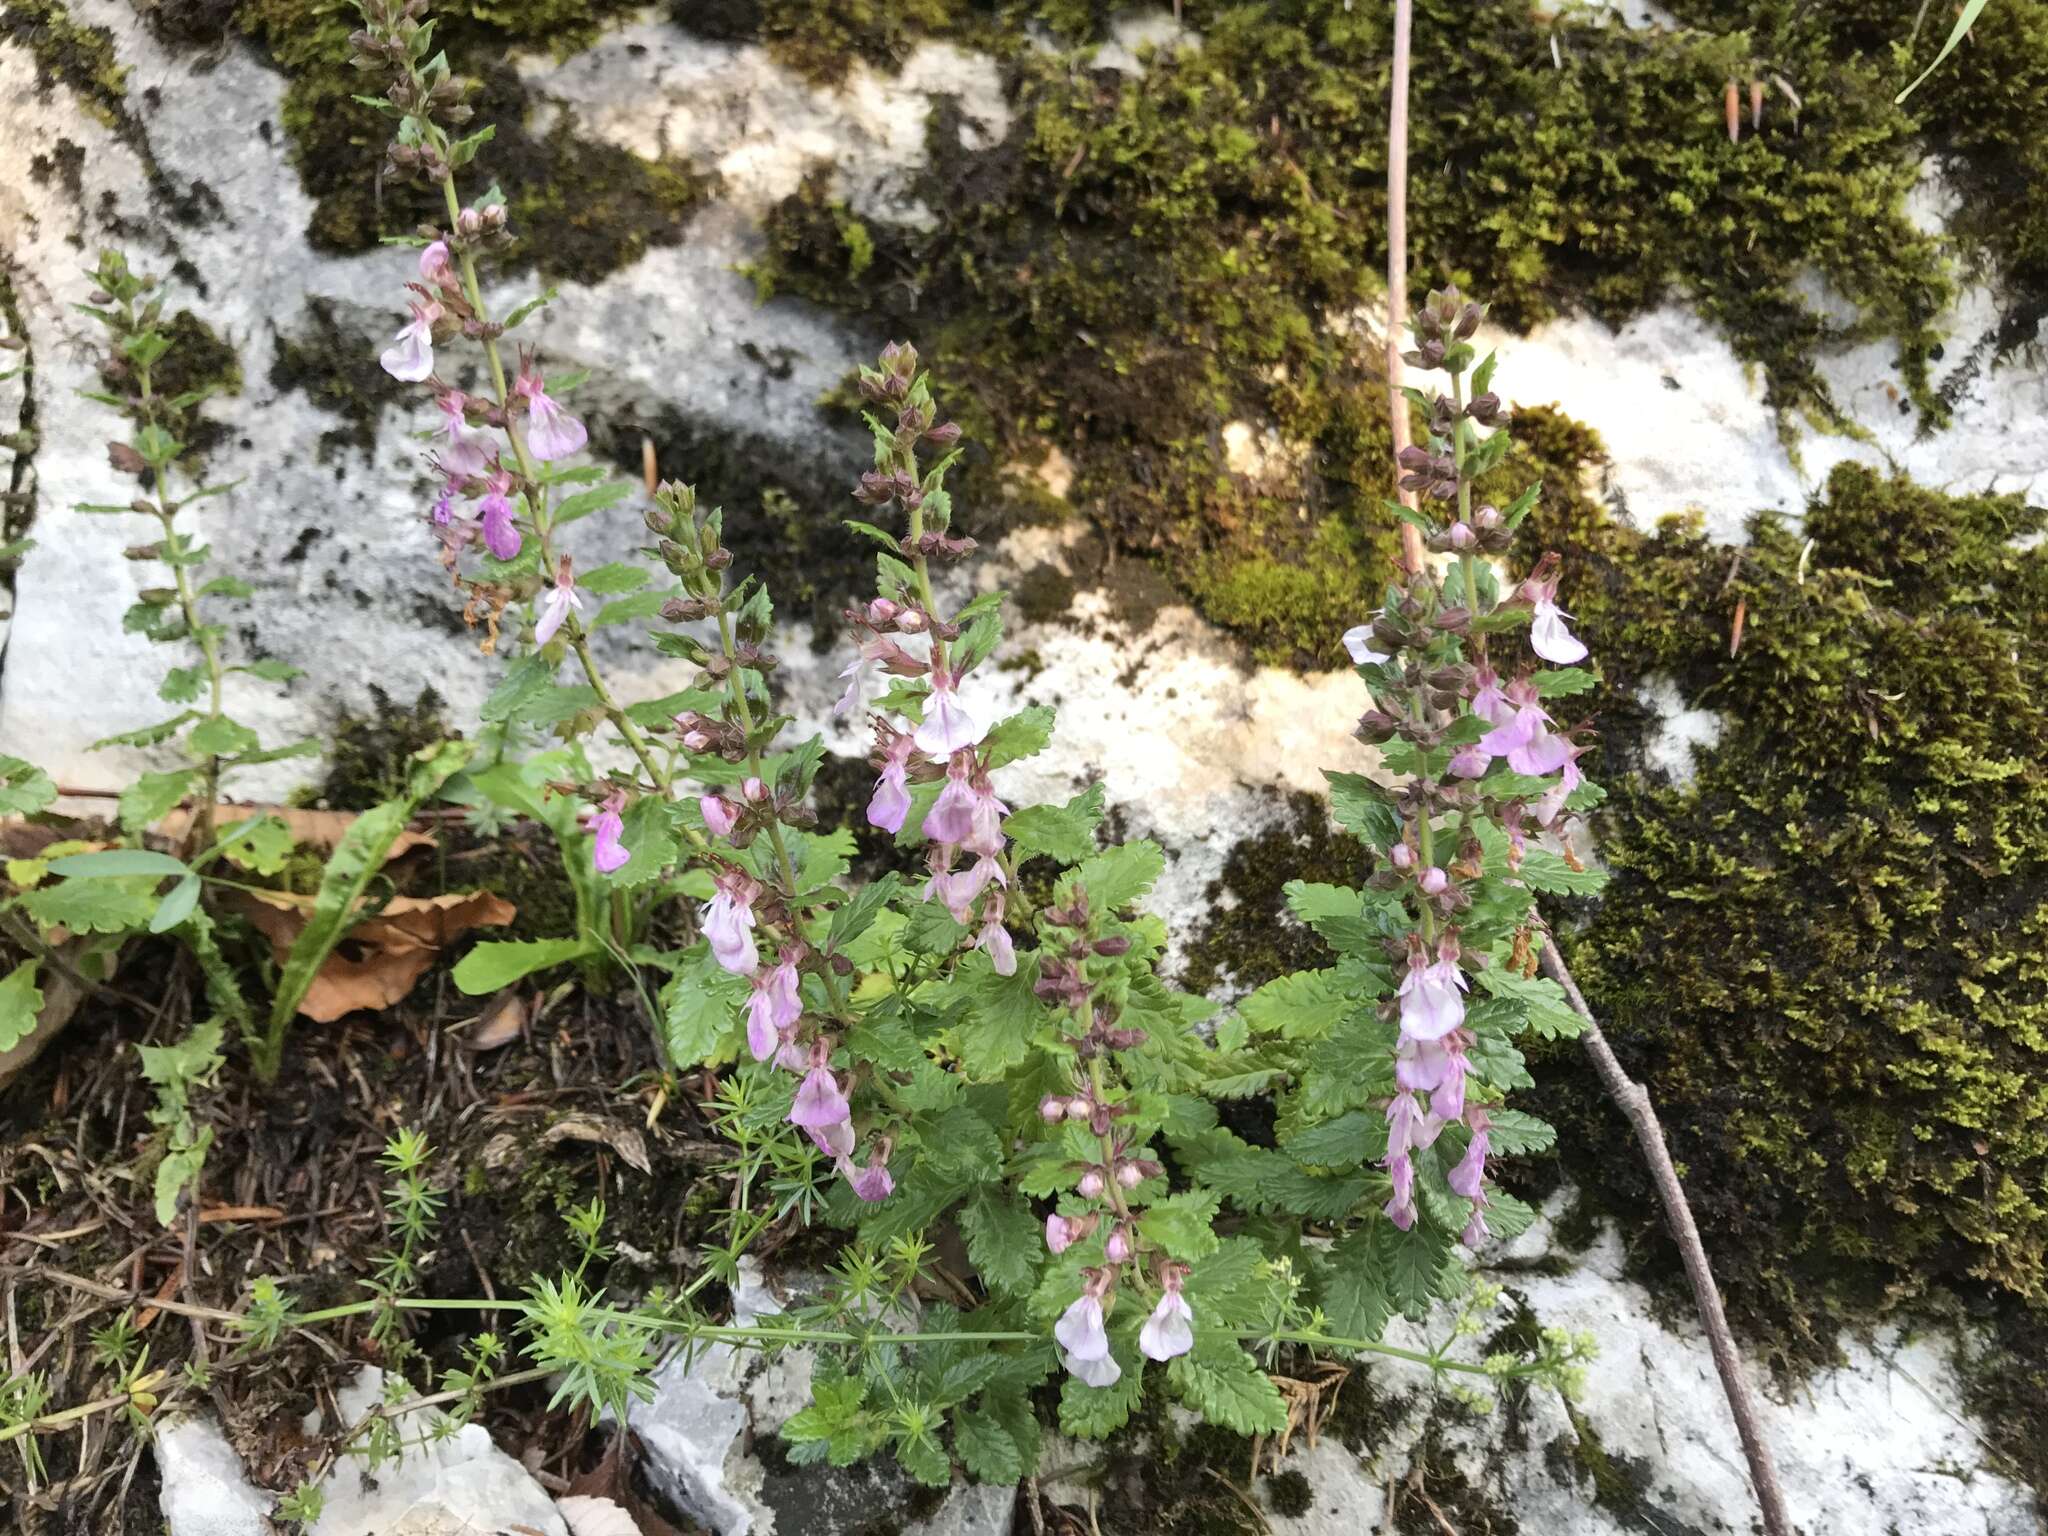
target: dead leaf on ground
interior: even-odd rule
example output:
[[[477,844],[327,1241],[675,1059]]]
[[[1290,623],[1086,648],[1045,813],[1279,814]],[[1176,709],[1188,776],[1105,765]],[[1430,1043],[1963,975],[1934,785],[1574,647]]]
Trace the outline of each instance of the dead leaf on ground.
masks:
[[[74,979],[72,973],[83,961],[92,939],[72,936],[56,942],[52,954],[65,963],[62,968],[46,964],[39,968],[37,984],[44,998],[32,1029],[9,1049],[0,1052],[0,1089],[12,1082],[70,1022],[89,990]],[[108,955],[108,974],[102,981],[112,980],[122,954],[116,950]]]
[[[682,1532],[659,1514],[635,1493],[628,1461],[637,1459],[641,1451],[639,1439],[622,1430],[615,1431],[597,1465],[572,1477],[556,1504],[573,1536],[651,1536],[682,1536]],[[622,1510],[632,1521],[630,1526],[617,1524],[611,1510]]]
[[[221,829],[254,819],[273,817],[283,822],[297,845],[330,853],[350,826],[359,818],[357,812],[309,809],[268,804],[222,804],[216,808],[215,823]],[[152,832],[181,847],[190,833],[194,812],[181,806],[153,825]],[[408,827],[398,834],[385,858],[388,863],[414,848],[434,846],[436,839],[433,833]]]
[[[475,1022],[474,1026],[461,1034],[460,1043],[473,1051],[484,1051],[498,1048],[520,1038],[526,1027],[531,1009],[528,998],[516,989],[508,988],[497,995]]]
[[[330,1022],[356,1010],[384,1010],[402,1000],[452,940],[477,927],[507,925],[517,914],[516,906],[493,893],[483,891],[426,898],[396,897],[387,902],[379,914],[351,928],[320,969],[297,1012],[314,1022]],[[276,961],[282,964],[311,917],[316,898],[287,892],[230,891],[223,898],[243,915],[270,941]]]
[[[644,1136],[632,1127],[582,1114],[568,1114],[542,1131],[539,1142],[548,1147],[566,1139],[608,1146],[633,1168],[644,1174],[652,1173]],[[487,1170],[496,1171],[511,1164],[521,1153],[525,1138],[511,1132],[498,1132],[487,1141],[480,1157]]]

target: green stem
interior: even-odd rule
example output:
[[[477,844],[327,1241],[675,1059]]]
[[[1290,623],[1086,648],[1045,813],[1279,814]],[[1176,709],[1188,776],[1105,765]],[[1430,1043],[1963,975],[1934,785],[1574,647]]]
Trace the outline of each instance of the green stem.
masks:
[[[224,672],[217,633],[201,622],[197,597],[182,550],[178,548],[174,506],[166,491],[170,465],[167,461],[150,465],[154,475],[155,513],[161,523],[186,630],[201,650],[209,681],[208,721],[223,715]],[[194,819],[192,845],[203,849],[211,844],[217,811],[220,770],[220,757],[210,753],[204,761],[204,793]],[[151,366],[138,367],[139,406],[146,426],[158,427]],[[134,303],[131,297],[126,305],[131,333],[134,327]]]
[[[489,315],[483,300],[473,254],[465,247],[458,256],[465,294],[477,319],[485,328],[482,343],[507,436],[523,480],[531,489],[530,510],[540,550],[542,580],[550,580],[557,566],[546,492],[512,416],[507,377],[497,337],[489,332]],[[572,614],[566,626],[570,646],[605,714],[665,798],[672,794],[672,781],[652,753],[645,736],[617,702],[601,674],[580,622]],[[461,206],[452,175],[442,182],[451,231],[459,221]]]

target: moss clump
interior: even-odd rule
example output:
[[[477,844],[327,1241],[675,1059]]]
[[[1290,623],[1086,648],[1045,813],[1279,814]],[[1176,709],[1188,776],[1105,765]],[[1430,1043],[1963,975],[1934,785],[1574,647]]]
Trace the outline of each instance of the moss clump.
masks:
[[[900,62],[921,38],[953,29],[967,9],[959,0],[683,0],[673,8],[676,20],[691,31],[720,40],[763,40],[780,61],[817,83],[840,81],[856,60],[886,67]]]
[[[95,118],[109,128],[122,131],[127,121],[127,70],[117,62],[111,31],[75,22],[60,0],[12,0],[0,8],[0,34],[29,50],[36,62],[38,87],[46,91],[58,83],[75,92],[86,103]]]
[[[631,7],[566,0],[529,0],[517,5],[460,0],[436,7],[437,41],[459,68],[481,80],[476,117],[498,129],[483,162],[507,197],[514,234],[522,237],[510,259],[536,267],[544,276],[591,282],[637,259],[652,245],[677,243],[707,188],[708,180],[675,163],[647,160],[614,146],[583,140],[566,116],[538,135],[527,128],[528,93],[513,69],[494,61],[510,46],[549,47],[565,54],[589,43],[605,20]],[[262,44],[290,80],[281,117],[303,184],[317,200],[308,235],[322,249],[358,251],[446,216],[438,190],[399,184],[380,175],[390,122],[351,99],[371,86],[349,63],[352,15],[341,7],[311,13],[297,0],[246,0],[232,11],[235,25]],[[209,11],[190,32],[201,34],[214,19]]]
[[[1266,1491],[1275,1512],[1285,1518],[1296,1519],[1307,1515],[1313,1507],[1314,1501],[1313,1489],[1307,1477],[1298,1470],[1291,1468],[1269,1475],[1266,1481]]]
[[[1189,947],[1181,984],[1192,992],[1206,992],[1225,984],[1247,991],[1292,971],[1330,964],[1330,951],[1321,938],[1286,912],[1284,888],[1292,880],[1343,884],[1355,882],[1363,873],[1364,856],[1355,840],[1332,828],[1327,802],[1311,794],[1276,796],[1279,814],[1267,830],[1238,841],[1227,854],[1223,873],[1205,892],[1211,908]]]
[[[361,335],[339,323],[332,301],[310,298],[296,332],[278,335],[269,380],[279,391],[302,389],[315,404],[338,415],[344,424],[322,433],[317,457],[325,463],[350,446],[367,455],[375,445],[378,426],[385,406],[406,397],[406,386],[392,379],[379,365],[375,347],[365,345]]]
[[[814,179],[772,217],[762,276],[777,289],[868,312],[919,342],[976,407],[962,424],[997,448],[997,463],[1035,459],[1054,443],[1074,462],[1073,492],[1126,546],[1159,552],[1182,587],[1271,661],[1323,661],[1391,554],[1386,411],[1372,337],[1353,321],[1381,302],[1387,18],[1384,8],[1278,0],[1189,6],[1202,46],[1154,59],[1142,78],[1088,70],[1023,47],[1010,12],[960,34],[1005,51],[1015,127],[994,149],[963,150],[957,112],[943,105],[931,116],[930,231],[859,224],[890,284],[852,280],[851,215]],[[1776,66],[1796,76],[1805,104],[1731,145],[1720,123],[1721,85],[1758,50],[1751,30],[1639,33],[1586,18],[1424,1],[1418,20],[1411,224],[1419,271],[1477,284],[1512,326],[1579,309],[1617,322],[1681,292],[1726,329],[1739,354],[1764,369],[1775,404],[1829,418],[1834,412],[1811,358],[1825,340],[1886,335],[1898,340],[1908,392],[1931,415],[1942,408],[1926,377],[1930,321],[1950,292],[1938,246],[1903,215],[1918,158],[1913,119],[1889,107],[1886,68],[1862,56],[1834,57],[1821,36],[1791,37]],[[1800,295],[1809,272],[1851,298],[1852,321],[1827,320]]]
[[[344,710],[335,719],[326,736],[329,768],[316,797],[321,806],[337,810],[364,811],[404,793],[415,753],[453,736],[442,714],[443,701],[432,688],[423,689],[410,707],[396,704],[380,686],[370,684],[371,710],[363,716]]]
[[[1656,1100],[1731,1301],[1764,1326],[1795,1330],[1860,1299],[1938,1281],[1977,1282],[2040,1305],[2048,1292],[2048,948],[2048,550],[2015,547],[2048,519],[2016,498],[1949,497],[1852,466],[1837,469],[1799,528],[1760,514],[1741,556],[1677,521],[1646,535],[1613,526],[1585,499],[1562,499],[1532,515],[1526,547],[1563,550],[1574,604],[1608,674],[1598,705],[1610,799],[1599,830],[1614,881],[1568,951],[1616,1049]],[[1683,789],[1635,770],[1654,720],[1636,694],[1649,676],[1673,678],[1688,705],[1719,711],[1724,734]],[[1593,1102],[1575,1066],[1547,1076],[1555,1109],[1579,1122],[1567,1138],[1625,1210],[1651,1207],[1624,1129]],[[1729,655],[1738,604],[1745,620],[1739,652]]]

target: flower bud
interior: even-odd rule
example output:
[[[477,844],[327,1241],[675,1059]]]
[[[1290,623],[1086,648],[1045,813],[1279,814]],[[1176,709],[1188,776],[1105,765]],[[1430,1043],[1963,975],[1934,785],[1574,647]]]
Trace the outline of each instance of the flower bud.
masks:
[[[1119,1224],[1111,1233],[1105,1245],[1105,1256],[1110,1262],[1119,1263],[1127,1262],[1132,1257],[1133,1247],[1127,1225]]]
[[[768,789],[762,779],[750,776],[742,783],[742,793],[747,800],[758,804],[768,799]]]
[[[1068,1106],[1067,1100],[1057,1095],[1048,1094],[1041,1099],[1038,1109],[1041,1119],[1048,1124],[1057,1124],[1065,1118]]]
[[[1426,894],[1434,896],[1442,893],[1448,885],[1448,876],[1442,868],[1433,866],[1423,872],[1419,880],[1420,889]]]
[[[1452,550],[1460,552],[1468,551],[1476,547],[1477,539],[1473,529],[1462,520],[1453,522],[1448,531],[1448,541]]]
[[[711,746],[712,738],[701,730],[691,730],[684,733],[681,739],[683,747],[693,752],[704,752]]]
[[[1125,935],[1111,935],[1098,940],[1092,946],[1095,954],[1106,957],[1117,957],[1128,953],[1132,947],[1130,938]]]
[[[1411,868],[1416,860],[1416,853],[1412,846],[1404,842],[1395,844],[1388,855],[1396,868],[1405,870]]]
[[[1115,1177],[1118,1184],[1126,1190],[1133,1189],[1143,1182],[1145,1175],[1137,1163],[1128,1161],[1119,1161],[1115,1168]]]
[[[1092,1104],[1087,1096],[1075,1096],[1067,1101],[1065,1113],[1068,1119],[1080,1121],[1090,1118],[1092,1111]]]
[[[1100,1168],[1091,1167],[1084,1172],[1077,1182],[1076,1188],[1078,1193],[1085,1198],[1092,1199],[1100,1198],[1107,1188],[1107,1182]]]
[[[913,608],[906,608],[897,616],[896,627],[904,633],[920,633],[927,628],[927,619],[923,611]]]
[[[1502,523],[1502,515],[1496,507],[1491,504],[1483,504],[1473,513],[1472,522],[1477,531],[1484,533],[1500,527]]]
[[[884,627],[894,621],[902,611],[901,606],[888,598],[876,597],[867,604],[866,613],[867,622],[872,626],[878,628]]]

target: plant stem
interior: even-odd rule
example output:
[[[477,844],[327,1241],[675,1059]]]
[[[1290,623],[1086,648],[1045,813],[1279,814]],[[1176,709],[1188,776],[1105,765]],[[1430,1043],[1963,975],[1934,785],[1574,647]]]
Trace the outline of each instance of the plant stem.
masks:
[[[1726,1318],[1724,1306],[1696,1223],[1670,1155],[1648,1091],[1625,1073],[1565,962],[1551,929],[1539,916],[1537,921],[1543,937],[1541,961],[1545,973],[1563,989],[1572,1007],[1585,1024],[1582,1041],[1608,1093],[1630,1123],[1651,1172],[1671,1232],[1677,1243],[1721,1383],[1742,1445],[1768,1536],[1793,1536],[1771,1449],[1759,1424],[1755,1402]]]
[[[209,707],[205,719],[212,720],[222,717],[224,672],[217,633],[201,621],[195,592],[175,525],[176,508],[165,488],[171,464],[152,462],[155,513],[161,524],[186,631],[200,648],[209,680]],[[220,768],[219,756],[209,753],[204,761],[204,793],[194,815],[192,844],[201,850],[211,844],[217,809]],[[158,428],[152,367],[145,364],[137,367],[139,404],[146,427]],[[131,333],[134,325],[134,300],[125,302]]]
[[[1396,463],[1402,450],[1411,445],[1408,404],[1403,392],[1404,368],[1401,339],[1407,311],[1406,200],[1412,0],[1395,0],[1391,91],[1389,107],[1387,257],[1388,320],[1385,342],[1385,362],[1389,388],[1391,434]],[[1401,526],[1402,562],[1412,575],[1423,570],[1424,556],[1420,529],[1404,521]],[[1413,491],[1399,490],[1397,494],[1404,505],[1415,508],[1418,499]]]
[[[558,565],[552,544],[546,493],[512,416],[507,377],[496,335],[490,333],[488,312],[483,300],[473,253],[465,247],[459,257],[465,294],[484,332],[482,343],[499,407],[504,417],[504,428],[524,482],[532,488],[531,514],[540,548],[542,580],[549,579]],[[672,794],[672,779],[655,758],[643,734],[613,696],[603,678],[580,623],[572,613],[566,625],[569,642],[604,713],[666,799]],[[451,229],[459,222],[461,206],[452,175],[442,181]]]
[[[131,1400],[131,1394],[123,1392],[10,1425],[0,1430],[0,1445],[30,1434],[40,1434],[64,1428],[99,1413],[127,1405]]]

